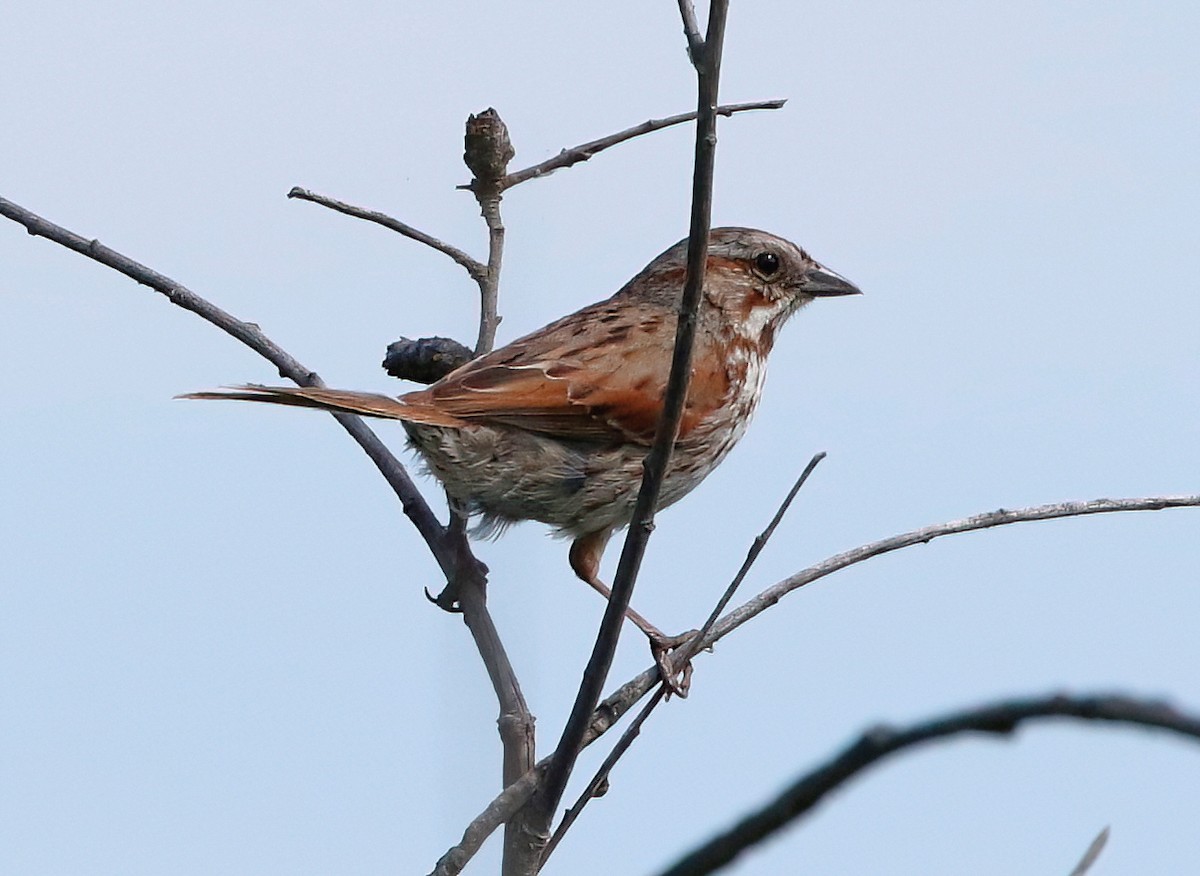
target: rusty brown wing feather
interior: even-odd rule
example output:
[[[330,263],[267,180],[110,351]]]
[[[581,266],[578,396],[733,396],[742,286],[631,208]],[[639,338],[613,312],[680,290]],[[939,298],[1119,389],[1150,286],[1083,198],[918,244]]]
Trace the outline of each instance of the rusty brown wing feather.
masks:
[[[585,308],[461,367],[429,387],[394,398],[385,395],[323,388],[248,386],[186,394],[181,398],[239,400],[305,407],[449,427],[493,424],[514,427],[566,439],[650,444],[661,410],[674,342],[675,314],[652,304],[615,298]],[[729,365],[724,354],[705,349],[715,342],[702,334],[697,337],[697,352],[680,435],[685,437],[698,422],[728,401],[730,386]]]
[[[652,440],[666,386],[674,342],[674,316],[657,307],[609,300],[580,311],[460,368],[432,386],[400,397],[403,402],[437,410],[465,422],[502,424],[567,439],[620,441],[647,444]],[[729,381],[719,357],[715,372],[695,374],[681,434],[685,434],[700,419],[724,402]]]

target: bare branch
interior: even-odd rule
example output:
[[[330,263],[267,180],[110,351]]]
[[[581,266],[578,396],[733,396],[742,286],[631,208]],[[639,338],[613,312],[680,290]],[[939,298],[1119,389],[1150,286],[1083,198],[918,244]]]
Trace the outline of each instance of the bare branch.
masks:
[[[546,847],[541,860],[542,867],[565,834],[578,818],[588,801],[599,795],[599,790],[606,782],[617,762],[626,752],[640,734],[641,728],[650,715],[665,698],[669,688],[664,681],[657,689],[628,727],[579,796],[574,805],[568,808]]]
[[[470,575],[447,574],[448,587],[434,602],[441,607],[454,605],[460,608],[487,671],[500,707],[498,726],[503,750],[502,781],[505,786],[531,770],[535,756],[534,719],[523,696],[519,683],[486,606],[486,577],[479,571]],[[475,188],[489,232],[489,260],[486,266],[463,251],[386,214],[361,208],[294,186],[287,197],[310,201],[349,215],[379,224],[445,254],[465,269],[480,288],[480,328],[474,355],[481,355],[491,349],[500,319],[497,313],[499,274],[503,249],[504,231],[499,212],[500,191],[494,183]],[[450,511],[452,524],[438,541],[444,552],[457,557],[473,557],[466,540],[465,517],[452,506]],[[471,154],[470,144],[472,116],[468,123],[468,158]],[[515,831],[508,831],[508,845],[512,844]]]
[[[46,220],[10,201],[0,198],[0,214],[24,225],[30,234],[43,237],[105,265],[163,294],[173,303],[196,314],[233,337],[271,362],[283,376],[302,386],[323,386],[320,378],[267,337],[255,324],[239,320],[172,279],[94,240],[90,240]],[[456,558],[452,557],[442,541],[443,528],[411,480],[404,467],[390,452],[361,418],[347,414],[333,414],[335,418],[359,444],[375,464],[401,501],[404,512],[414,523],[447,576],[454,575]]]
[[[466,124],[464,158],[474,177],[469,187],[478,201],[489,232],[489,254],[486,266],[461,250],[381,212],[369,211],[295,186],[287,197],[311,201],[352,216],[379,224],[447,255],[466,270],[481,290],[479,332],[473,355],[480,356],[492,349],[500,318],[498,314],[498,291],[505,232],[499,209],[507,166],[514,153],[505,125],[493,108],[469,117]],[[500,706],[498,725],[503,749],[502,781],[506,787],[530,771],[535,758],[534,721],[486,606],[486,578],[470,550],[465,533],[466,515],[450,502],[451,525],[444,530],[440,543],[447,555],[472,558],[473,575],[447,575],[447,587],[433,602],[444,608],[461,610],[487,671]],[[517,824],[506,831],[506,861],[521,843]]]
[[[1129,511],[1153,511],[1171,508],[1200,506],[1200,495],[1173,496],[1121,499],[1096,499],[1091,501],[1058,503],[1013,510],[1001,509],[967,518],[926,527],[859,547],[831,557],[774,585],[725,616],[714,628],[701,647],[706,647],[780,600],[784,595],[839,570],[877,556],[944,536],[1021,522]]]
[[[550,834],[550,826],[588,731],[588,725],[610,669],[649,534],[654,525],[654,511],[682,416],[696,331],[696,314],[700,301],[708,249],[709,217],[712,210],[714,157],[716,146],[716,98],[727,7],[726,0],[716,0],[710,5],[706,61],[698,69],[695,171],[692,180],[691,225],[688,244],[688,266],[679,313],[674,350],[664,403],[651,450],[642,465],[642,483],[600,629],[567,721],[543,779],[521,820],[528,840],[521,859],[512,858],[513,872],[536,872]],[[506,869],[511,861],[505,856]]]
[[[553,172],[588,160],[597,153],[628,140],[669,127],[692,121],[697,118],[697,112],[689,112],[658,119],[651,119],[622,131],[573,147],[564,149],[555,156],[536,165],[508,174],[501,182],[502,188],[506,190],[521,183],[547,175]],[[770,100],[717,106],[716,114],[727,117],[733,114],[747,111],[781,109],[786,103],[785,99]]]
[[[695,67],[699,64],[705,48],[705,44],[700,34],[694,6],[691,0],[677,0],[687,41],[687,49],[689,58]]]
[[[607,677],[653,522],[659,493],[678,432],[687,390],[698,309],[704,282],[711,209],[713,172],[716,141],[716,113],[719,74],[727,6],[726,0],[712,0],[705,46],[705,62],[698,71],[698,111],[687,271],[679,312],[671,372],[653,444],[643,466],[643,479],[602,622],[575,701],[544,779],[531,804],[535,861],[540,859],[551,821],[573,769],[594,710]]]
[[[780,600],[790,592],[847,567],[888,552],[925,543],[939,537],[1015,523],[1105,513],[1158,510],[1200,506],[1200,495],[1119,499],[1100,499],[1083,502],[1058,503],[1013,510],[1000,510],[922,528],[880,540],[833,556],[773,585],[723,617],[700,642],[700,649],[708,648]],[[594,713],[585,745],[606,732],[639,700],[654,687],[658,679],[658,669],[651,667],[620,687],[600,704]]]
[[[508,164],[515,154],[506,125],[493,107],[471,116],[466,123],[464,161],[474,176],[468,187],[475,196],[489,232],[489,256],[485,273],[478,279],[481,296],[480,321],[475,355],[480,356],[492,350],[497,328],[501,320],[497,313],[499,280],[503,254],[505,230],[501,217],[500,208]]]
[[[717,620],[780,523],[801,488],[826,454],[821,451],[812,457],[777,510],[769,524],[754,540],[743,563],[701,629],[679,651],[673,658],[674,665],[685,666],[698,651],[698,646]],[[634,719],[618,741],[572,807],[568,809],[546,848],[542,860],[543,864],[590,800],[597,795],[597,791],[607,779],[618,760],[629,748],[640,733],[641,727],[670,689],[664,681]]]
[[[1110,829],[1106,825],[1091,843],[1076,866],[1071,872],[1070,876],[1085,876],[1099,857],[1105,846],[1109,837]]]
[[[459,603],[466,623],[474,638],[500,705],[499,728],[503,750],[502,780],[505,787],[530,770],[535,758],[533,733],[534,721],[518,683],[515,672],[504,649],[486,606],[485,592],[482,586],[460,587],[458,589]]]
[[[500,197],[498,193],[494,198],[481,203],[484,218],[489,232],[489,254],[486,277],[480,282],[481,299],[479,329],[474,353],[476,357],[483,355],[493,348],[497,329],[502,319],[498,313],[498,286],[504,246],[505,230],[499,209]]]
[[[333,416],[361,446],[399,498],[404,511],[422,535],[446,577],[459,596],[465,619],[487,668],[501,708],[500,729],[506,752],[526,751],[522,759],[515,758],[511,770],[519,776],[533,760],[532,742],[522,748],[524,736],[531,738],[532,719],[494,625],[483,602],[486,569],[472,554],[462,529],[442,526],[399,462],[360,417],[336,412]],[[175,304],[204,318],[267,359],[279,370],[280,375],[304,386],[322,386],[321,378],[265,336],[256,325],[239,320],[177,282],[93,240],[89,240],[44,219],[6,199],[0,198],[0,214],[24,225],[30,234],[45,238],[84,255],[123,274],[167,296]]]
[[[702,643],[719,618],[761,552],[782,520],[796,496],[816,467],[828,455],[823,451],[814,455],[804,469],[777,510],[773,518],[764,531],[758,535],[752,544],[742,565],[732,581],[697,634],[673,658],[673,662],[683,665],[699,652]]]
[[[506,125],[493,107],[468,117],[464,134],[464,162],[473,174],[470,188],[476,199],[489,232],[489,257],[485,272],[477,278],[480,291],[480,320],[474,355],[481,356],[491,351],[500,319],[498,312],[498,292],[505,235],[500,209],[503,191],[500,184],[515,153]],[[535,721],[512,677],[514,689],[505,696],[496,688],[502,705],[499,726],[502,742],[502,783],[506,788],[532,769],[536,758]],[[529,857],[525,815],[519,812],[505,826],[502,874],[525,873],[523,862]],[[451,513],[460,532],[465,532],[466,513],[451,502]],[[485,597],[482,587],[471,598],[486,616]],[[494,665],[481,647],[480,652],[490,672],[503,667]]]
[[[345,214],[381,225],[440,252],[446,255],[466,270],[473,280],[479,283],[486,277],[487,267],[459,249],[386,214],[354,206],[338,200],[321,195],[299,187],[293,187],[286,197],[312,202]]]
[[[890,551],[923,543],[942,536],[1013,523],[1101,513],[1158,510],[1170,508],[1200,506],[1200,495],[1114,500],[1107,499],[1039,506],[1009,511],[1000,511],[927,527],[881,540],[832,557],[769,588],[717,623],[699,644],[702,649],[710,646],[780,599],[790,591],[853,564]],[[549,765],[551,758],[544,758],[537,766],[499,796],[472,822],[461,843],[448,851],[443,859],[461,860],[460,869],[478,850],[487,836],[522,806],[532,796],[541,773]],[[592,714],[582,745],[586,747],[610,730],[639,700],[659,684],[659,670],[652,666],[624,684],[601,702]],[[451,876],[460,870],[435,871],[441,876]],[[761,602],[766,602],[747,615],[749,608]],[[1003,514],[1005,519],[993,520],[996,514]]]
[[[1116,695],[1083,697],[1054,695],[1040,698],[1006,701],[938,718],[900,730],[882,726],[866,731],[860,738],[829,761],[794,782],[790,787],[727,831],[716,836],[663,872],[662,876],[699,876],[711,873],[733,860],[738,854],[808,812],[829,793],[871,765],[896,752],[934,740],[964,733],[1012,734],[1025,721],[1056,717],[1108,722],[1162,729],[1190,739],[1200,740],[1200,717],[1181,712],[1163,703]]]

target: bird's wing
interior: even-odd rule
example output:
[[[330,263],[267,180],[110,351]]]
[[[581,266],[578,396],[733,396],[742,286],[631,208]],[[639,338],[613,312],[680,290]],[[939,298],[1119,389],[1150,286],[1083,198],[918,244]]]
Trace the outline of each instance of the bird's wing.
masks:
[[[628,441],[647,444],[652,440],[668,379],[675,332],[675,317],[658,309],[610,301],[592,306],[462,367],[429,388],[402,396],[402,402],[435,410],[465,422],[504,424],[567,439]],[[704,339],[699,339],[681,435],[685,435],[699,420],[727,401],[730,377],[722,359],[701,355]]]

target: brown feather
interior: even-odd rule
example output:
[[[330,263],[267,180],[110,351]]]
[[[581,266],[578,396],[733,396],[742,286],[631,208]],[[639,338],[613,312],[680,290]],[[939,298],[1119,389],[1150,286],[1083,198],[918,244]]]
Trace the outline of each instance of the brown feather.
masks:
[[[320,387],[270,387],[258,385],[244,385],[224,390],[188,393],[177,398],[250,401],[317,409],[441,426],[456,427],[465,425],[464,421],[426,405],[410,404],[395,398],[379,394],[339,390]]]
[[[652,439],[662,404],[674,343],[674,320],[665,318],[660,307],[610,299],[564,318],[491,354],[468,363],[430,387],[401,396],[401,402],[437,410],[467,423],[506,425],[561,438],[584,440],[617,440],[646,444]],[[726,403],[730,384],[722,356],[709,355],[710,339],[697,338],[696,367],[680,434],[683,438],[699,421]],[[577,329],[583,324],[595,330],[582,340]],[[610,343],[609,334],[620,334],[619,343]],[[619,312],[620,321],[606,318]]]

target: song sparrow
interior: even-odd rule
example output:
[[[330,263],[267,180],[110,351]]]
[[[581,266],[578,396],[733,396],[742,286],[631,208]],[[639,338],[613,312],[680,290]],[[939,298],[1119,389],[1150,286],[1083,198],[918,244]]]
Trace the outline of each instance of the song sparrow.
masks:
[[[248,386],[184,396],[255,401],[347,412],[401,420],[411,443],[451,496],[482,519],[474,532],[493,536],[515,521],[536,520],[573,539],[568,558],[576,575],[607,597],[608,589],[598,577],[601,556],[613,532],[629,524],[641,478],[641,465],[652,440],[668,380],[687,253],[686,239],[666,250],[609,299],[584,308],[461,367],[426,388],[394,397],[333,389]],[[730,227],[711,232],[689,391],[674,453],[662,487],[658,507],[670,506],[691,491],[719,464],[743,434],[759,398],[776,332],[792,313],[815,298],[859,293],[856,286],[820,265],[798,246],[764,231]],[[632,610],[628,616],[648,635],[659,653],[673,642]]]

